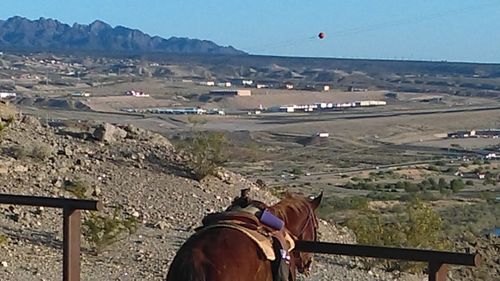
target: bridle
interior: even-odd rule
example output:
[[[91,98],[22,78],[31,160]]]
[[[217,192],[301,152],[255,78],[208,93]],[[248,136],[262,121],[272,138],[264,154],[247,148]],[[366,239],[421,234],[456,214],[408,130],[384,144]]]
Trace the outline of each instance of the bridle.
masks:
[[[293,254],[298,271],[301,273],[308,275],[309,273],[313,258],[310,254],[294,251]],[[304,224],[296,237],[293,237],[297,240],[302,239],[302,235],[304,234],[308,227],[312,224],[313,230],[313,241],[317,241],[317,232],[318,222],[316,218],[314,217],[312,208],[308,205],[308,211],[307,218]],[[310,259],[306,261],[307,256],[310,256]]]

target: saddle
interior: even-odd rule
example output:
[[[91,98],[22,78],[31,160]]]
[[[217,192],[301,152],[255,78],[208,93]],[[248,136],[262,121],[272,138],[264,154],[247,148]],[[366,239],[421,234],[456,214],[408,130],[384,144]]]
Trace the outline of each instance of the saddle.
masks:
[[[271,261],[277,260],[276,253],[283,249],[288,255],[295,246],[294,240],[286,228],[280,230],[276,230],[262,223],[255,214],[253,209],[248,210],[237,210],[211,214],[208,215],[202,220],[203,226],[196,229],[198,235],[199,234],[210,229],[223,227],[237,230],[246,235],[256,243],[266,258]],[[280,250],[273,247],[273,240],[279,241]]]

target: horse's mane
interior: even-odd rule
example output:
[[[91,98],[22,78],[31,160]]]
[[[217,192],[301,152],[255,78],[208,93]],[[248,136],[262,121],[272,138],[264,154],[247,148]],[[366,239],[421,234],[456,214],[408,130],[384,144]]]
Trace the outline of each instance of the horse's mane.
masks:
[[[310,208],[310,206],[307,198],[299,194],[295,193],[286,192],[284,198],[279,202],[269,207],[269,208],[275,215],[279,217],[285,221],[288,221],[288,215],[290,214],[290,210],[292,210],[296,213],[304,212],[305,211],[309,212],[308,208]]]

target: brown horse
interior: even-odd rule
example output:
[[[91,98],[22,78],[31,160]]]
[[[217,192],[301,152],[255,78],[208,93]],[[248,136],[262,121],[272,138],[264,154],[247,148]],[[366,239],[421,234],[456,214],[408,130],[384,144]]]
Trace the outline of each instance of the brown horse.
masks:
[[[271,261],[267,260],[254,241],[240,231],[230,228],[219,227],[221,228],[212,228],[190,237],[180,248],[170,266],[166,281],[273,281]],[[288,194],[283,200],[272,206],[266,206],[273,214],[283,220],[287,229],[296,240],[310,240],[315,241],[317,237],[317,220],[315,212],[321,201],[322,194],[312,200],[301,196]],[[296,270],[302,273],[308,274],[312,259],[312,254],[292,251],[291,255],[289,280],[293,281],[296,277]],[[260,204],[264,203],[256,201]]]

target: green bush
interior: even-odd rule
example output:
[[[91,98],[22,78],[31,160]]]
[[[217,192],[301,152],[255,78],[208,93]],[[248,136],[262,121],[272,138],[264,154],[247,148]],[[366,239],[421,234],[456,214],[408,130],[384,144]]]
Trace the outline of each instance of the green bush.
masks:
[[[430,164],[427,168],[427,170],[432,171],[440,171],[440,170],[437,166],[431,165]]]
[[[438,187],[440,190],[443,189],[447,189],[449,185],[448,185],[447,181],[443,178],[439,178],[438,183]]]
[[[371,193],[367,194],[367,197],[374,200],[386,201],[391,200],[397,200],[398,198],[398,196],[391,193],[385,192],[369,192]]]
[[[451,180],[450,185],[450,187],[454,193],[455,193],[461,190],[466,186],[461,178],[458,178],[456,179]]]
[[[447,173],[454,174],[457,172],[458,172],[458,168],[453,166],[452,167],[448,167],[446,170]]]
[[[0,136],[14,121],[14,117],[13,116],[9,117],[6,121],[5,119],[3,120],[0,119]]]
[[[330,196],[324,198],[319,208],[318,213],[319,217],[326,219],[332,218],[336,215],[337,211],[354,210],[367,210],[370,199],[366,197],[362,196],[358,196],[344,197],[343,198],[335,196]]]
[[[179,147],[187,156],[187,165],[191,172],[194,179],[200,180],[206,177],[206,176],[215,174],[217,170],[227,159],[224,150],[226,148],[227,142],[225,136],[221,133],[197,132],[193,138],[185,140],[185,142],[181,143]]]
[[[15,145],[10,148],[10,153],[14,158],[19,159],[33,158],[33,159],[42,161],[48,158],[53,152],[53,148],[49,145],[42,142],[34,141],[31,142],[27,142],[19,145]]]
[[[65,181],[63,186],[65,190],[71,193],[80,199],[84,199],[86,198],[87,188],[83,181],[79,180],[81,179],[77,179],[74,181]]]
[[[8,239],[6,235],[2,234],[0,234],[0,246],[5,245],[8,243]]]
[[[483,185],[487,185],[492,184],[490,185],[496,186],[497,184],[497,182],[495,178],[491,177],[486,177],[483,183]]]
[[[124,215],[121,207],[114,207],[113,213],[109,215],[96,212],[90,212],[87,218],[84,219],[83,224],[83,230],[84,236],[90,245],[91,247],[91,251],[96,255],[100,254],[107,247],[131,234],[135,233],[138,227],[138,220],[134,217]]]
[[[359,216],[349,219],[346,224],[356,235],[358,244],[418,248],[443,250],[449,247],[447,240],[442,235],[443,222],[440,216],[428,205],[419,200],[417,200],[407,203],[403,213],[392,220],[383,216],[379,213],[369,213],[363,216]],[[411,264],[404,262],[382,261],[388,270],[396,270],[421,271],[427,266],[424,264]],[[372,260],[367,260],[367,263]]]
[[[446,164],[447,163],[443,160],[440,160],[434,163],[436,164],[434,165],[439,166],[445,166]]]
[[[302,175],[303,173],[302,169],[299,167],[295,167],[291,170],[291,174],[292,172],[293,174],[299,176],[297,175]]]
[[[0,136],[6,128],[7,127],[0,119]]]

